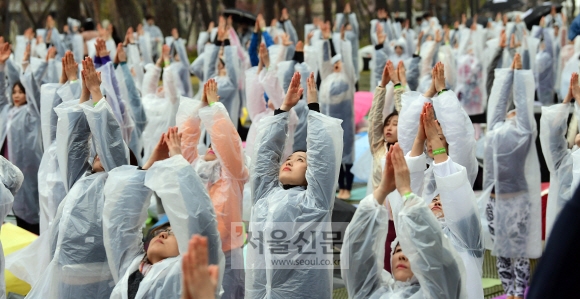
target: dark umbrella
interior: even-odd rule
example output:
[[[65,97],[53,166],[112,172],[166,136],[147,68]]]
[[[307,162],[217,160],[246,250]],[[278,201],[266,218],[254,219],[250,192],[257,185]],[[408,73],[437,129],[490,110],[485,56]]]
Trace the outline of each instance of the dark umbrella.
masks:
[[[520,9],[523,5],[522,1],[518,0],[488,0],[482,7],[481,9],[484,10],[494,12],[499,12],[512,11]]]
[[[486,27],[489,20],[487,17],[479,15],[476,21],[476,22],[484,27]],[[470,28],[473,22],[473,18],[466,20],[466,27]]]
[[[243,10],[237,9],[227,9],[222,12],[225,17],[232,16],[233,21],[237,23],[247,24],[250,25],[254,25],[256,21],[256,16],[249,12]]]
[[[541,18],[551,13],[552,6],[556,6],[556,13],[560,13],[562,9],[562,5],[560,4],[556,4],[546,3],[546,4],[539,6],[534,7],[530,13],[524,18],[524,22],[525,22],[528,29],[531,30],[531,28],[535,25],[539,25]]]

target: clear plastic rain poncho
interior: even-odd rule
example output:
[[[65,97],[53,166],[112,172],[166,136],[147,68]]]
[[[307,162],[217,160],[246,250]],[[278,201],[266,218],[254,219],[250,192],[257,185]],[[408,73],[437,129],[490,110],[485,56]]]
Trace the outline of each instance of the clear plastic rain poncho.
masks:
[[[114,67],[112,62],[109,62],[104,65],[96,69],[101,72],[101,90],[103,91],[103,95],[111,108],[118,122],[121,126],[124,142],[129,144],[134,126],[132,116],[130,111],[130,107],[122,96],[121,91]]]
[[[380,205],[372,194],[364,198],[361,202],[345,233],[345,238],[341,251],[341,272],[350,298],[356,299],[371,298],[376,299],[431,298],[466,298],[463,294],[464,282],[461,270],[463,266],[460,259],[456,255],[452,246],[442,232],[440,224],[429,209],[425,201],[419,197],[413,195],[404,202],[400,199],[402,208],[398,214],[393,213],[396,219],[397,235],[399,242],[392,242],[393,251],[398,243],[404,254],[409,260],[414,276],[407,282],[396,281],[392,275],[383,269],[383,264],[385,252],[385,245],[389,222],[388,210],[384,205]],[[394,191],[391,195],[398,196],[398,192]],[[348,265],[343,261],[348,260]]]
[[[167,258],[153,265],[140,283],[135,299],[148,298],[154,299],[177,298],[181,295],[182,279],[182,262],[181,255],[186,253],[191,235],[198,234],[208,238],[209,264],[220,264],[220,286],[224,268],[220,237],[217,228],[216,215],[204,184],[192,167],[180,154],[164,160],[156,162],[149,170],[143,171],[131,166],[120,167],[110,172],[104,191],[106,199],[103,210],[103,225],[104,243],[113,280],[116,284],[110,298],[118,299],[127,298],[129,276],[139,270],[144,254],[142,227],[146,219],[150,195],[154,192],[160,197],[166,212],[178,245],[180,256]]]
[[[554,69],[553,67],[556,62],[554,53],[553,42],[553,34],[550,28],[537,28],[536,26],[534,38],[542,38],[543,42],[543,49],[539,50],[535,57],[536,67],[534,74],[537,91],[538,100],[544,105],[547,105],[554,102],[554,88],[555,80]]]
[[[13,194],[17,192],[21,185],[24,178],[22,172],[16,167],[2,156],[0,156],[0,223],[4,223],[5,218],[12,209],[13,198]],[[1,241],[0,244],[0,299],[6,299],[6,291],[4,273],[4,255]]]
[[[41,121],[43,142],[45,151],[44,151],[38,172],[38,180],[40,211],[40,232],[42,233],[48,230],[50,224],[56,215],[58,207],[66,195],[67,192],[64,185],[58,163],[57,156],[57,149],[56,136],[58,117],[54,109],[64,101],[71,101],[80,97],[81,91],[81,84],[78,80],[75,82],[68,82],[64,84],[44,84],[41,88]]]
[[[162,134],[168,130],[168,128],[175,125],[175,117],[179,104],[179,95],[177,94],[178,88],[176,88],[177,81],[179,80],[171,65],[165,68],[163,74],[163,89],[157,87],[161,74],[161,69],[155,65],[150,64],[146,66],[146,71],[142,87],[143,92],[142,103],[147,119],[147,124],[144,128],[142,135],[144,150],[143,161],[147,161]]]
[[[121,99],[128,99],[127,106],[130,107],[129,111],[129,115],[134,126],[131,132],[129,148],[133,153],[136,158],[139,165],[141,165],[141,155],[143,148],[142,134],[147,123],[147,117],[141,100],[141,96],[139,92],[127,63],[121,63],[115,71],[121,96]]]
[[[553,105],[549,107],[542,107],[542,113],[540,121],[540,140],[545,159],[547,166],[550,171],[550,190],[549,188],[546,216],[546,239],[547,241],[555,221],[561,210],[572,197],[577,187],[580,180],[580,152],[575,145],[573,150],[568,149],[568,143],[565,136],[568,128],[567,123],[571,104],[566,104],[562,103]],[[579,112],[578,104],[572,104],[575,108],[577,117]]]
[[[176,67],[179,79],[182,87],[180,95],[188,97],[193,97],[193,89],[190,77],[189,68],[189,61],[183,38],[181,39],[175,40],[171,37],[167,37],[166,40],[170,39],[169,45],[171,46],[171,50],[172,57],[177,56],[179,57],[179,61],[174,61],[174,64],[181,66],[181,68]]]
[[[299,72],[301,76],[301,85],[304,90],[307,90],[307,79],[311,72],[311,67],[304,60],[305,53],[298,52],[291,60],[279,62],[276,66],[277,70],[278,83],[281,85],[282,91],[288,90],[292,77],[295,72]],[[292,116],[295,112],[297,119],[296,128],[294,132],[292,143],[292,152],[299,150],[303,150],[307,148],[306,142],[307,136],[307,119],[309,111],[307,104],[307,100],[303,97],[290,112],[290,125],[289,129],[292,131],[295,118]],[[251,151],[246,151],[249,153],[254,153]],[[281,107],[276,105],[273,107]]]
[[[271,66],[270,70],[263,69],[260,74],[257,74],[257,67],[248,69],[245,76],[246,82],[246,96],[248,103],[247,109],[252,122],[246,138],[246,146],[245,151],[246,155],[251,156],[254,151],[254,146],[258,128],[260,121],[265,117],[274,115],[274,109],[278,108],[282,105],[285,93],[276,75],[277,70],[277,66]],[[293,151],[294,133],[296,129],[296,124],[299,120],[292,108],[289,130],[289,137],[286,142],[284,157],[288,157]],[[268,96],[268,103],[266,102],[264,94]],[[270,102],[273,108],[270,108]]]
[[[470,119],[453,91],[446,91],[440,95],[431,99],[426,98],[422,95],[416,92],[409,92],[402,95],[402,108],[400,112],[398,126],[398,141],[404,153],[408,156],[412,148],[418,130],[420,114],[424,103],[432,102],[437,119],[448,144],[448,155],[452,158],[454,162],[465,167],[471,184],[474,182],[478,171],[478,165],[475,154],[475,146],[474,129]],[[412,181],[417,182],[425,182],[412,187],[415,194],[422,194],[422,197],[429,202],[438,194],[437,186],[432,167],[426,169],[426,164],[417,164],[418,169],[411,170]],[[429,158],[429,164],[432,166],[433,160]]]
[[[456,163],[449,157],[447,161],[439,164],[433,163],[431,166],[434,179],[437,184],[437,193],[440,197],[444,214],[444,218],[439,219],[443,231],[465,266],[466,282],[469,298],[483,298],[483,288],[481,280],[484,249],[483,236],[477,202],[466,168]],[[424,179],[423,173],[424,167],[427,163],[425,153],[417,157],[405,157],[411,174],[411,184],[413,191],[421,187]],[[393,208],[394,214],[397,208]]]
[[[183,154],[192,165],[204,184],[213,203],[218,223],[218,229],[222,238],[222,248],[224,253],[240,247],[244,244],[234,242],[231,224],[241,222],[243,186],[248,179],[248,171],[245,162],[241,140],[234,125],[232,124],[224,105],[218,102],[212,105],[199,108],[194,110],[193,115],[188,115],[184,122],[179,124],[182,134],[182,144]],[[199,156],[197,148],[201,134],[200,124],[204,126],[211,137],[212,147],[217,157],[216,161],[206,161],[204,156]]]
[[[291,222],[296,224],[295,231],[308,231],[320,226],[330,229],[331,213],[333,205],[341,158],[343,132],[338,120],[310,110],[308,117],[307,160],[306,180],[309,187],[296,186],[288,189],[283,188],[278,178],[281,162],[281,158],[287,136],[289,113],[283,113],[263,119],[260,123],[256,149],[253,155],[253,164],[250,172],[251,178],[253,205],[249,232],[265,228],[264,234],[269,233],[266,223]],[[271,261],[269,255],[259,254],[260,246],[268,246],[261,240],[256,240],[256,247],[248,245],[246,264],[246,298],[330,298],[332,294],[332,269],[302,269],[298,270],[284,269],[265,269]],[[308,254],[297,254],[303,258],[308,258]]]
[[[223,288],[226,293],[225,298],[235,298],[242,295],[237,292],[244,289],[243,276],[243,269],[232,269],[232,262],[237,256],[241,261],[243,240],[237,237],[232,225],[242,223],[243,199],[244,186],[249,177],[241,140],[235,127],[232,123],[224,106],[219,102],[212,105],[199,108],[195,107],[192,114],[188,115],[184,122],[178,124],[182,133],[182,150],[184,155],[191,164],[205,186],[213,204],[217,221],[218,230],[221,237],[222,250],[226,256],[225,260],[226,266],[224,274]],[[206,161],[205,156],[200,156],[197,151],[201,132],[200,124],[205,127],[211,138],[211,147],[217,157],[215,161]],[[192,104],[196,105],[199,101],[190,100]]]
[[[105,200],[104,195],[104,186],[110,170],[129,163],[129,152],[122,138],[121,130],[109,105],[103,98],[94,107],[91,101],[80,105],[74,102],[64,102],[55,109],[59,117],[59,123],[57,129],[57,146],[59,165],[65,179],[65,186],[69,191],[59,208],[48,234],[52,237],[50,248],[38,247],[35,242],[22,251],[24,255],[31,250],[42,253],[47,250],[51,257],[50,263],[26,298],[109,298],[114,285],[113,277],[108,262],[103,241],[102,212]],[[89,138],[99,157],[105,172],[90,173],[92,166],[87,162],[90,152]]]
[[[346,16],[342,13],[336,13],[335,24],[337,29],[340,30],[341,27],[347,23],[351,26],[351,30],[346,30],[345,35],[345,39],[349,41],[351,47],[350,56],[346,56],[352,59],[352,63],[355,74],[356,81],[358,81],[360,73],[359,64],[359,57],[358,53],[359,47],[359,26],[356,14],[355,13],[351,13]]]
[[[241,100],[238,88],[241,84],[238,80],[242,79],[239,59],[237,55],[237,47],[233,46],[227,46],[223,47],[223,58],[220,58],[220,47],[213,44],[205,45],[204,72],[203,78],[214,78],[218,85],[218,94],[220,97],[220,101],[226,108],[232,121],[235,125],[237,127],[241,109]],[[226,72],[225,76],[220,75],[218,69],[218,60],[221,60],[225,68]]]
[[[533,105],[535,85],[532,71],[526,70],[496,69],[494,85],[490,97],[487,122],[488,126],[484,156],[484,191],[478,201],[484,233],[489,233],[487,220],[485,216],[485,209],[491,194],[495,194],[494,222],[495,226],[495,239],[493,244],[485,244],[488,248],[492,247],[494,255],[509,258],[538,258],[542,253],[541,238],[542,229],[541,222],[540,172],[538,158],[534,142],[537,136],[536,125],[533,112]],[[506,119],[507,108],[512,98],[514,100],[516,116]]]
[[[5,73],[1,68],[5,66],[0,66],[0,148],[6,148],[5,157],[22,171],[26,179],[19,191],[15,194],[14,199],[13,209],[16,216],[31,224],[39,224],[38,177],[38,171],[43,152],[40,112],[40,87],[37,83],[37,74],[33,74],[30,70],[20,76],[20,81],[25,88],[27,104],[17,107],[12,104],[13,99],[6,96],[11,95],[13,86],[7,86],[5,82]],[[9,93],[5,92],[7,88],[11,89]]]
[[[354,109],[354,98],[356,77],[350,53],[351,49],[350,42],[342,40],[340,44],[339,52],[342,57],[342,70],[339,72],[333,72],[333,66],[331,59],[330,45],[328,41],[323,41],[319,50],[321,54],[321,74],[322,68],[326,68],[327,76],[322,78],[319,90],[319,100],[321,112],[329,116],[337,118],[342,120],[341,125],[343,129],[343,143],[342,164],[352,164],[354,160],[354,140],[355,136]]]
[[[127,63],[130,70],[135,83],[136,88],[142,93],[146,93],[143,89],[144,79],[145,75],[144,70],[144,66],[149,64],[153,64],[156,62],[145,62],[145,48],[142,43],[140,48],[137,45],[129,44],[126,49]],[[143,60],[141,54],[141,53],[143,53]],[[141,36],[139,40],[141,41]],[[140,54],[140,50],[142,51]]]
[[[484,56],[485,35],[482,29],[478,29],[474,31],[469,29],[462,29],[460,44],[457,55],[457,82],[455,90],[459,99],[461,102],[465,111],[470,115],[474,115],[483,113],[486,106],[487,96],[485,88],[485,66],[483,58]]]

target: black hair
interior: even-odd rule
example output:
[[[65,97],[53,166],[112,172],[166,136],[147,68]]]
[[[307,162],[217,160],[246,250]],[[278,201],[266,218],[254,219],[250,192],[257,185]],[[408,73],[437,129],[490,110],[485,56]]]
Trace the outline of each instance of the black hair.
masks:
[[[151,20],[155,20],[155,19],[151,14],[147,14],[146,16],[145,14],[145,19],[146,21]]]
[[[295,150],[293,153],[293,154],[298,152],[302,152],[306,153],[307,151],[304,149],[297,149],[299,150]]]
[[[90,18],[87,18],[83,24],[83,26],[82,26],[85,31],[92,31],[96,29],[96,26],[94,20]]]

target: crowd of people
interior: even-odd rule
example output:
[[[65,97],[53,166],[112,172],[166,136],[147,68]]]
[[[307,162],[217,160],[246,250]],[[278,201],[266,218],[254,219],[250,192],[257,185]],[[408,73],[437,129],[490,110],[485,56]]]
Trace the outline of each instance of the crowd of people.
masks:
[[[351,198],[356,133],[367,128],[370,151],[368,194],[358,205],[339,249],[341,275],[350,298],[483,298],[482,269],[485,249],[492,250],[504,293],[511,299],[523,299],[530,280],[530,260],[542,256],[542,216],[540,170],[535,141],[538,134],[533,107],[541,107],[539,138],[551,176],[546,219],[547,241],[558,216],[580,183],[580,135],[574,121],[568,126],[571,109],[580,118],[580,107],[572,101],[580,98],[579,66],[580,38],[568,34],[567,18],[554,10],[529,29],[518,12],[501,15],[483,25],[467,19],[444,25],[426,13],[415,26],[380,9],[368,32],[374,50],[370,64],[370,86],[374,95],[366,126],[355,123],[354,100],[360,81],[359,43],[361,35],[356,15],[348,5],[332,20],[314,19],[300,39],[285,8],[269,27],[259,14],[252,32],[237,31],[232,19],[223,17],[199,34],[196,59],[190,64],[185,43],[175,29],[165,38],[150,16],[120,39],[112,24],[70,19],[61,33],[50,16],[44,29],[26,31],[12,42],[0,41],[0,224],[12,213],[18,226],[39,236],[32,244],[6,257],[6,268],[33,287],[25,298],[184,298],[332,298],[333,267],[284,268],[272,267],[273,254],[260,251],[269,241],[258,239],[258,246],[248,246],[251,232],[276,233],[276,223],[291,226],[295,234],[311,231],[319,241],[331,226],[334,202]],[[0,298],[4,298],[4,256],[0,260]],[[482,160],[483,191],[473,191]],[[473,124],[469,116],[486,113],[486,125]],[[148,215],[160,221],[143,234]],[[248,134],[239,135],[247,117],[251,122]],[[299,245],[292,258],[308,258]],[[478,140],[484,143],[481,155],[476,155]],[[193,86],[191,76],[199,78],[199,89]]]

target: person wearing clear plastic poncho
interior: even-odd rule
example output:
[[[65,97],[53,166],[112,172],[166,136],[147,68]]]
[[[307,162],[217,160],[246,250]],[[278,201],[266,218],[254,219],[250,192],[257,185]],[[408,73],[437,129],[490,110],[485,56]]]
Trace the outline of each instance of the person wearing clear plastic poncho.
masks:
[[[2,156],[0,156],[0,224],[4,223],[5,218],[11,210],[14,197],[13,197],[21,186],[24,178],[22,172],[15,166]],[[6,299],[6,293],[4,273],[4,256],[1,241],[0,244],[0,299]]]
[[[153,150],[160,136],[170,127],[175,126],[175,117],[179,104],[179,99],[177,83],[178,79],[177,75],[170,63],[170,46],[164,45],[162,49],[162,54],[157,61],[155,65],[151,64],[146,65],[146,72],[144,76],[142,87],[142,103],[147,119],[147,124],[144,128],[142,134],[142,138],[144,149],[143,161],[147,161]],[[163,86],[158,88],[161,73],[163,67]]]
[[[323,40],[318,41],[316,45],[318,54],[319,71],[322,79],[320,86],[320,104],[321,112],[329,116],[337,118],[342,120],[341,125],[343,129],[343,148],[339,179],[339,192],[337,197],[341,199],[346,199],[350,198],[350,193],[354,176],[350,171],[354,161],[354,143],[355,135],[354,110],[354,99],[356,76],[350,52],[351,50],[350,42],[345,39],[346,29],[344,25],[341,29],[340,40],[329,40],[330,36],[330,31],[327,27],[323,32]],[[337,50],[337,55],[331,56],[331,43],[334,43]]]
[[[521,57],[516,53],[511,69],[497,69],[488,107],[488,129],[484,154],[484,190],[478,200],[484,231],[490,234],[493,242],[493,254],[497,256],[497,266],[500,279],[508,298],[523,298],[530,274],[530,258],[539,258],[542,252],[541,237],[541,222],[540,169],[534,141],[537,134],[533,111],[533,103],[535,86],[532,71],[521,69]],[[509,102],[513,97],[515,109],[506,114]]]
[[[380,23],[376,25],[376,35],[378,42],[373,53],[372,61],[373,61],[371,69],[371,87],[376,86],[381,83],[382,73],[386,64],[390,60],[395,66],[399,66],[399,62],[404,62],[407,67],[418,71],[418,64],[420,60],[420,57],[412,54],[414,53],[410,50],[413,40],[409,40],[402,37],[396,40],[390,40],[384,31],[385,31]],[[419,73],[409,73],[409,76],[419,77]]]
[[[465,167],[471,184],[476,180],[478,166],[475,154],[475,144],[474,129],[470,119],[453,91],[447,91],[438,95],[437,88],[445,89],[444,65],[438,62],[432,70],[431,77],[435,78],[443,76],[443,82],[437,82],[440,86],[436,87],[436,83],[433,79],[429,88],[423,95],[416,92],[409,92],[402,95],[402,106],[399,117],[398,128],[398,140],[408,159],[415,143],[419,142],[419,146],[423,149],[425,140],[417,140],[416,138],[419,127],[419,120],[425,103],[432,103],[434,109],[437,116],[439,134],[450,156],[454,162]],[[431,200],[438,194],[436,181],[431,167],[427,168],[425,163],[410,163],[410,167],[413,184],[413,191],[426,199]],[[428,163],[432,164],[433,155],[431,146],[427,145]],[[421,159],[427,159],[423,154]]]
[[[434,105],[430,103],[424,103],[420,117],[416,137],[411,152],[405,157],[411,173],[411,184],[413,191],[418,192],[422,188],[425,177],[425,165],[427,165],[427,156],[424,152],[427,144],[428,156],[434,160],[430,165],[431,172],[427,178],[433,179],[436,184],[435,193],[428,192],[429,196],[424,198],[440,224],[442,230],[464,265],[465,280],[468,299],[480,299],[484,297],[481,277],[484,252],[482,229],[477,203],[466,168],[454,162],[448,155],[449,145],[442,133],[441,127],[435,117]],[[454,93],[445,89],[445,79],[442,65],[437,63],[433,76],[433,81],[440,97],[439,101],[454,101],[456,106],[461,106],[455,97],[443,97],[447,93]],[[390,198],[394,216],[401,208]],[[442,113],[438,115],[440,121],[446,121],[446,130],[451,124]]]
[[[141,95],[135,81],[137,78],[133,78],[131,71],[127,62],[127,54],[122,44],[118,44],[116,55],[114,63],[116,78],[118,82],[118,88],[120,92],[120,96],[119,100],[126,99],[129,113],[128,113],[132,121],[131,122],[134,126],[131,131],[130,141],[128,145],[135,157],[139,165],[142,165],[141,156],[143,149],[143,142],[142,137],[144,129],[147,124],[147,117],[141,99]],[[137,47],[134,45],[128,45],[128,52],[133,47]]]
[[[241,103],[238,88],[242,82],[238,81],[242,78],[239,59],[237,55],[238,50],[236,46],[230,45],[229,29],[224,23],[220,22],[215,42],[214,44],[205,45],[203,63],[204,61],[203,79],[208,80],[213,77],[218,84],[219,95],[222,103],[226,108],[233,123],[237,127],[241,109]]]
[[[274,115],[274,107],[278,107],[282,105],[284,97],[284,90],[286,90],[295,71],[295,68],[303,70],[308,67],[299,64],[295,61],[282,61],[285,55],[284,50],[278,52],[278,56],[277,61],[271,62],[269,50],[263,42],[259,47],[259,59],[258,66],[251,68],[245,71],[247,107],[248,113],[252,122],[246,138],[246,144],[245,151],[246,155],[251,156],[254,151],[254,146],[260,120],[265,117]],[[306,118],[308,113],[305,99],[300,101],[290,112],[289,132],[289,138],[287,138],[283,157],[289,156],[295,150],[306,148],[306,129],[304,124],[300,126],[304,141],[299,143],[301,147],[297,147],[295,143],[297,126],[300,122],[299,117]],[[301,42],[299,42],[296,49],[301,51]],[[286,47],[282,45],[274,45],[269,48],[276,47]],[[286,82],[288,73],[290,73],[290,79]],[[294,51],[296,56],[302,52]],[[284,84],[286,84],[286,89],[284,89]]]
[[[21,258],[42,259],[43,252],[49,255],[50,262],[45,270],[39,269],[42,274],[34,284],[27,298],[109,298],[114,285],[113,277],[108,262],[103,239],[102,214],[104,203],[104,186],[110,170],[129,163],[129,151],[122,138],[121,129],[108,103],[102,96],[99,76],[90,57],[83,60],[83,85],[80,101],[66,101],[54,109],[59,117],[57,128],[57,156],[65,187],[68,191],[67,195],[60,205],[57,214],[46,235],[50,238],[48,248],[42,248],[42,242],[34,242],[12,259]],[[40,257],[30,257],[35,253]]]
[[[341,272],[350,298],[379,298],[383,299],[398,298],[465,298],[464,283],[461,260],[456,256],[451,244],[442,231],[438,221],[430,210],[426,201],[412,192],[410,175],[400,146],[396,143],[389,151],[381,184],[374,192],[362,200],[352,220],[347,228],[341,252]],[[400,208],[396,213],[393,209],[398,237],[391,245],[391,264],[392,274],[383,270],[384,243],[388,227],[388,211],[384,204],[387,195],[398,198]],[[456,177],[448,176],[439,178],[450,183]],[[452,167],[453,162],[449,160],[442,163]],[[464,170],[461,175],[466,179]],[[431,130],[436,130],[434,125]]]
[[[562,103],[553,105],[549,107],[542,107],[542,113],[540,121],[540,140],[546,163],[550,172],[550,186],[546,214],[546,240],[548,240],[554,224],[561,210],[572,197],[580,181],[580,152],[578,149],[580,142],[580,134],[576,135],[574,148],[570,150],[566,139],[567,123],[571,105],[573,104],[576,116],[580,113],[578,103],[572,104],[571,100],[576,98],[580,99],[580,87],[578,84],[578,73],[573,73],[570,81],[568,94]]]
[[[321,228],[330,230],[331,210],[333,205],[334,195],[340,165],[343,133],[339,120],[326,116],[318,111],[316,84],[312,73],[308,80],[308,100],[309,104],[307,150],[295,152],[285,161],[280,161],[285,142],[288,123],[288,112],[299,101],[303,91],[300,87],[300,73],[295,73],[283,103],[273,116],[264,118],[260,124],[254,155],[251,176],[253,203],[250,231],[257,235],[260,230],[266,235],[270,232],[272,224],[294,222],[297,231],[308,231]],[[253,246],[248,246],[246,265],[246,298],[332,298],[332,269],[272,269],[271,262],[286,256],[264,255],[267,249],[263,240],[256,239]],[[299,258],[308,258],[305,254],[293,252]],[[260,245],[264,249],[264,253],[260,253]],[[323,237],[318,234],[317,239]]]
[[[14,67],[14,62],[9,62],[10,50],[10,43],[3,43],[0,48],[0,153],[19,168],[25,174],[26,179],[19,191],[15,194],[13,208],[18,226],[37,234],[39,233],[39,215],[38,182],[37,178],[39,166],[43,152],[40,119],[40,82],[46,68],[47,63],[43,61],[34,73],[29,67],[30,44],[27,45],[24,55],[23,71],[19,78],[21,81],[9,82],[13,85],[7,85],[5,71],[10,72],[9,67]],[[7,92],[5,88],[9,88],[12,92]],[[55,53],[53,47],[49,52]],[[13,95],[10,100],[7,95]]]
[[[174,69],[176,70],[179,78],[180,96],[193,97],[193,89],[190,76],[189,65],[189,60],[188,58],[184,40],[180,38],[177,29],[173,28],[171,33],[171,37],[167,37],[166,39],[173,39],[170,45],[171,49],[172,64],[175,65]]]
[[[43,143],[45,149],[39,166],[38,175],[38,182],[40,209],[40,232],[42,233],[47,231],[52,221],[56,215],[58,207],[66,195],[67,192],[65,188],[59,167],[57,157],[57,147],[56,136],[58,116],[53,109],[65,101],[70,101],[80,97],[81,89],[81,84],[77,77],[78,65],[75,61],[71,51],[67,51],[62,59],[62,72],[59,83],[45,84],[41,85],[41,108],[40,112]]]
[[[486,106],[487,96],[485,86],[485,75],[484,71],[486,66],[484,58],[485,34],[485,29],[479,28],[476,22],[473,22],[471,28],[462,28],[459,43],[459,47],[456,53],[457,61],[456,65],[457,69],[457,82],[455,88],[458,98],[461,102],[465,111],[470,115],[480,114],[483,113]]]
[[[277,72],[278,82],[281,86],[282,92],[288,89],[294,73],[298,71],[301,75],[301,84],[303,88],[307,88],[307,79],[313,68],[305,62],[305,56],[306,56],[304,43],[301,40],[296,43],[294,54],[290,60],[278,62],[275,66]],[[309,111],[306,99],[302,99],[297,104],[291,111],[290,122],[291,120],[289,129],[293,132],[293,139],[287,142],[293,146],[287,150],[292,152],[306,148],[307,130],[307,119]],[[294,119],[292,110],[294,110],[298,120],[295,126],[295,132],[293,129]],[[271,90],[268,96],[273,97]]]
[[[338,32],[344,25],[346,30],[345,35],[345,39],[349,41],[351,47],[350,56],[348,56],[352,61],[356,81],[360,80],[359,79],[359,57],[358,53],[359,47],[359,25],[356,14],[351,10],[350,3],[346,3],[344,6],[344,10],[343,13],[337,13],[335,17],[335,28]]]
[[[115,299],[168,298],[178,298],[182,292],[182,259],[188,248],[188,241],[194,233],[207,237],[210,264],[219,265],[219,275],[223,273],[223,256],[215,212],[204,182],[181,153],[181,138],[175,126],[162,135],[147,163],[141,168],[126,165],[117,168],[110,172],[104,188],[105,202],[103,209],[103,225],[104,243],[113,280],[116,284],[110,297]],[[143,243],[142,227],[147,217],[147,209],[153,191],[160,197],[170,222],[153,229]]]
[[[535,60],[535,73],[534,71],[535,82],[537,89],[537,99],[544,105],[548,105],[554,103],[554,93],[555,75],[554,66],[557,62],[554,51],[553,40],[553,33],[551,28],[545,27],[545,20],[543,17],[540,22],[540,27],[534,26],[536,28],[532,28],[532,32],[535,32],[534,37],[542,40],[543,41],[540,45],[536,55],[536,57],[531,58]]]
[[[396,70],[391,61],[387,61],[383,68],[380,84],[376,87],[371,108],[369,112],[369,139],[370,149],[373,159],[371,179],[370,183],[373,190],[377,188],[380,182],[383,170],[385,154],[389,147],[398,141],[398,134],[397,128],[399,116],[399,112],[401,108],[401,97],[407,87],[407,83],[404,64],[401,60]]]
[[[243,261],[243,240],[237,237],[232,225],[239,225],[242,221],[242,203],[244,186],[249,177],[241,140],[224,106],[219,102],[217,82],[211,78],[205,85],[200,105],[198,101],[182,98],[182,105],[194,106],[188,108],[194,110],[190,113],[185,112],[184,121],[178,123],[183,135],[181,144],[184,157],[192,166],[203,183],[212,201],[217,219],[217,226],[221,239],[222,249],[225,255],[225,268],[223,285],[224,293],[223,298],[239,298],[244,297],[244,277],[243,262],[236,266],[235,262]],[[212,142],[205,155],[199,155],[197,148],[201,134],[202,124],[209,134]],[[180,114],[179,112],[177,117],[182,118]],[[181,111],[186,107],[180,107]]]

